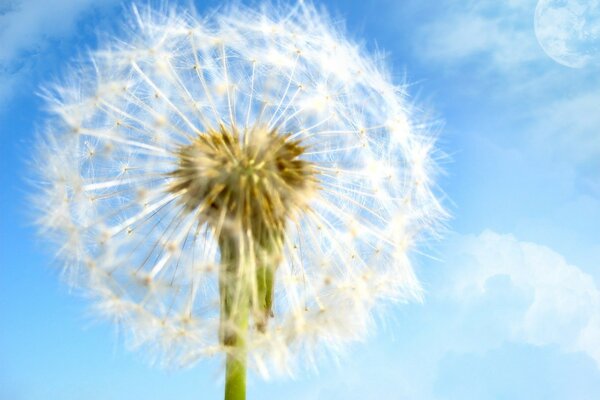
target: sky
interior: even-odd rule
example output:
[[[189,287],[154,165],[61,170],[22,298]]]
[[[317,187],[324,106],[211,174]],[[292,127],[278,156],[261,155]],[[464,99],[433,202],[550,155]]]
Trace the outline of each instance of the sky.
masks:
[[[549,56],[537,40],[534,21],[537,0],[449,0],[331,0],[320,3],[345,27],[348,35],[372,52],[383,52],[397,82],[409,81],[413,101],[439,121],[438,147],[445,156],[440,162],[445,171],[438,183],[452,217],[441,239],[427,244],[422,256],[415,255],[416,271],[426,291],[422,304],[397,305],[383,315],[367,341],[352,345],[336,360],[324,360],[317,371],[302,371],[292,378],[264,381],[252,374],[249,379],[249,399],[459,399],[600,399],[600,83],[598,46],[591,50],[592,61],[575,69]],[[123,18],[130,2],[78,0],[0,0],[0,399],[26,400],[127,399],[220,399],[223,383],[216,361],[205,361],[188,370],[163,370],[148,364],[142,355],[128,351],[109,324],[97,321],[82,298],[72,295],[53,264],[52,253],[35,233],[28,210],[32,156],[37,131],[46,116],[38,88],[66,71],[69,61],[96,45],[97,32],[110,32]],[[214,6],[217,1],[199,1],[194,5],[200,13]]]

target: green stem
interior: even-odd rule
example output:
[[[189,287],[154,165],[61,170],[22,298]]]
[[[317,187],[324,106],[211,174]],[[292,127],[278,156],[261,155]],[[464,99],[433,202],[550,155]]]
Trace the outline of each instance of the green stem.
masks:
[[[220,330],[221,340],[228,350],[226,362],[225,400],[246,400],[246,339],[248,328],[250,301],[250,295],[247,285],[247,278],[245,278],[242,263],[244,258],[239,253],[239,246],[235,240],[220,239],[221,263],[220,280],[221,314],[221,326]]]
[[[245,355],[243,360],[238,353],[236,355],[228,354],[226,362],[226,371],[225,394],[225,400],[246,400],[246,368]]]
[[[227,354],[226,365],[225,400],[246,400],[246,338],[248,326],[249,300],[248,296],[242,295],[243,300],[239,302],[236,310],[231,322],[235,324],[235,333],[227,340],[227,344],[230,348],[230,352]],[[246,292],[246,290],[241,291]]]
[[[270,242],[258,244],[254,251],[247,254],[241,254],[239,242],[233,238],[221,237],[219,241],[221,256],[221,264],[219,284],[220,288],[221,316],[220,339],[222,343],[227,349],[225,391],[225,400],[246,400],[246,367],[247,349],[246,344],[249,322],[250,310],[252,305],[254,322],[258,331],[264,332],[272,312],[275,271],[281,257],[282,240],[280,235]],[[247,262],[252,262],[256,264],[254,292],[250,286],[253,280],[247,275],[250,269],[245,269]],[[257,258],[249,261],[249,257]]]

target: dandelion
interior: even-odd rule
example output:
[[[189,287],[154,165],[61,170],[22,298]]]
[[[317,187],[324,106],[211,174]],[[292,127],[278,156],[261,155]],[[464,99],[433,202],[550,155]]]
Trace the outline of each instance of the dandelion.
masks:
[[[178,366],[190,365],[204,357],[223,354],[226,360],[225,389],[227,399],[244,399],[246,368],[250,366],[261,375],[290,370],[297,359],[314,362],[321,350],[337,351],[347,343],[364,337],[371,323],[373,306],[378,302],[419,300],[422,292],[407,255],[424,232],[431,231],[444,212],[432,191],[433,141],[414,120],[404,87],[394,85],[380,65],[347,39],[315,7],[301,2],[290,8],[256,10],[240,7],[223,8],[203,19],[177,10],[133,9],[130,27],[75,67],[67,81],[44,92],[54,118],[48,123],[39,152],[40,189],[35,199],[40,212],[39,225],[58,244],[57,254],[71,282],[90,296],[98,312],[124,327],[134,346],[148,346],[162,362]]]

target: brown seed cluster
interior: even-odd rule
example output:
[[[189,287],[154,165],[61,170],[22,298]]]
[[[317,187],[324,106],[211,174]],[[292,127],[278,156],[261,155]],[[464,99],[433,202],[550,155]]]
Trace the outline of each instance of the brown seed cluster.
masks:
[[[296,212],[307,207],[307,200],[317,187],[315,167],[301,157],[306,148],[297,140],[291,139],[291,134],[281,134],[274,130],[256,129],[241,135],[236,131],[231,131],[222,126],[219,130],[212,130],[197,136],[193,142],[178,151],[179,159],[178,167],[171,174],[173,180],[169,189],[172,193],[181,193],[182,202],[190,212],[195,212],[220,234],[228,236],[250,231],[257,243],[270,243],[277,236],[284,232],[286,220]]]

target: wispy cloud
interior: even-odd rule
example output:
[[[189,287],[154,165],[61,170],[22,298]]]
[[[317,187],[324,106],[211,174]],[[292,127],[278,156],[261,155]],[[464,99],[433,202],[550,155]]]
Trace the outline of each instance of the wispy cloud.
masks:
[[[600,95],[595,84],[596,79],[590,79],[591,88],[580,90],[563,97],[555,97],[539,105],[534,109],[531,127],[534,143],[538,148],[549,151],[551,155],[571,160],[577,163],[595,162],[596,167],[600,166],[597,159],[600,155],[600,116],[598,109],[600,102]]]
[[[442,11],[429,15],[428,21],[418,28],[414,54],[436,74],[443,77],[445,84],[457,89],[452,95],[462,94],[468,102],[476,99],[474,107],[481,107],[483,111],[473,110],[473,114],[487,112],[486,124],[500,115],[506,130],[490,132],[480,125],[481,135],[517,149],[525,155],[533,155],[545,164],[567,163],[579,171],[590,167],[590,163],[597,168],[600,155],[600,118],[596,111],[600,102],[598,73],[594,68],[573,69],[559,64],[544,53],[536,38],[534,26],[536,0],[508,1],[465,1],[451,0]],[[450,121],[457,116],[449,116]]]
[[[450,3],[449,10],[439,18],[435,18],[420,27],[418,34],[419,39],[415,42],[418,47],[418,54],[426,60],[452,65],[467,62],[474,62],[485,65],[485,69],[494,69],[509,70],[517,66],[530,63],[544,57],[533,33],[533,12],[535,8],[535,2],[527,0],[522,2],[455,1]]]
[[[53,51],[47,47],[54,40],[68,37],[73,34],[79,20],[86,12],[94,8],[102,8],[113,4],[117,0],[110,0],[98,2],[91,0],[58,0],[50,2],[43,0],[13,0],[2,4],[0,8],[0,69],[0,105],[8,100],[32,72],[32,67],[42,65],[47,52]]]

